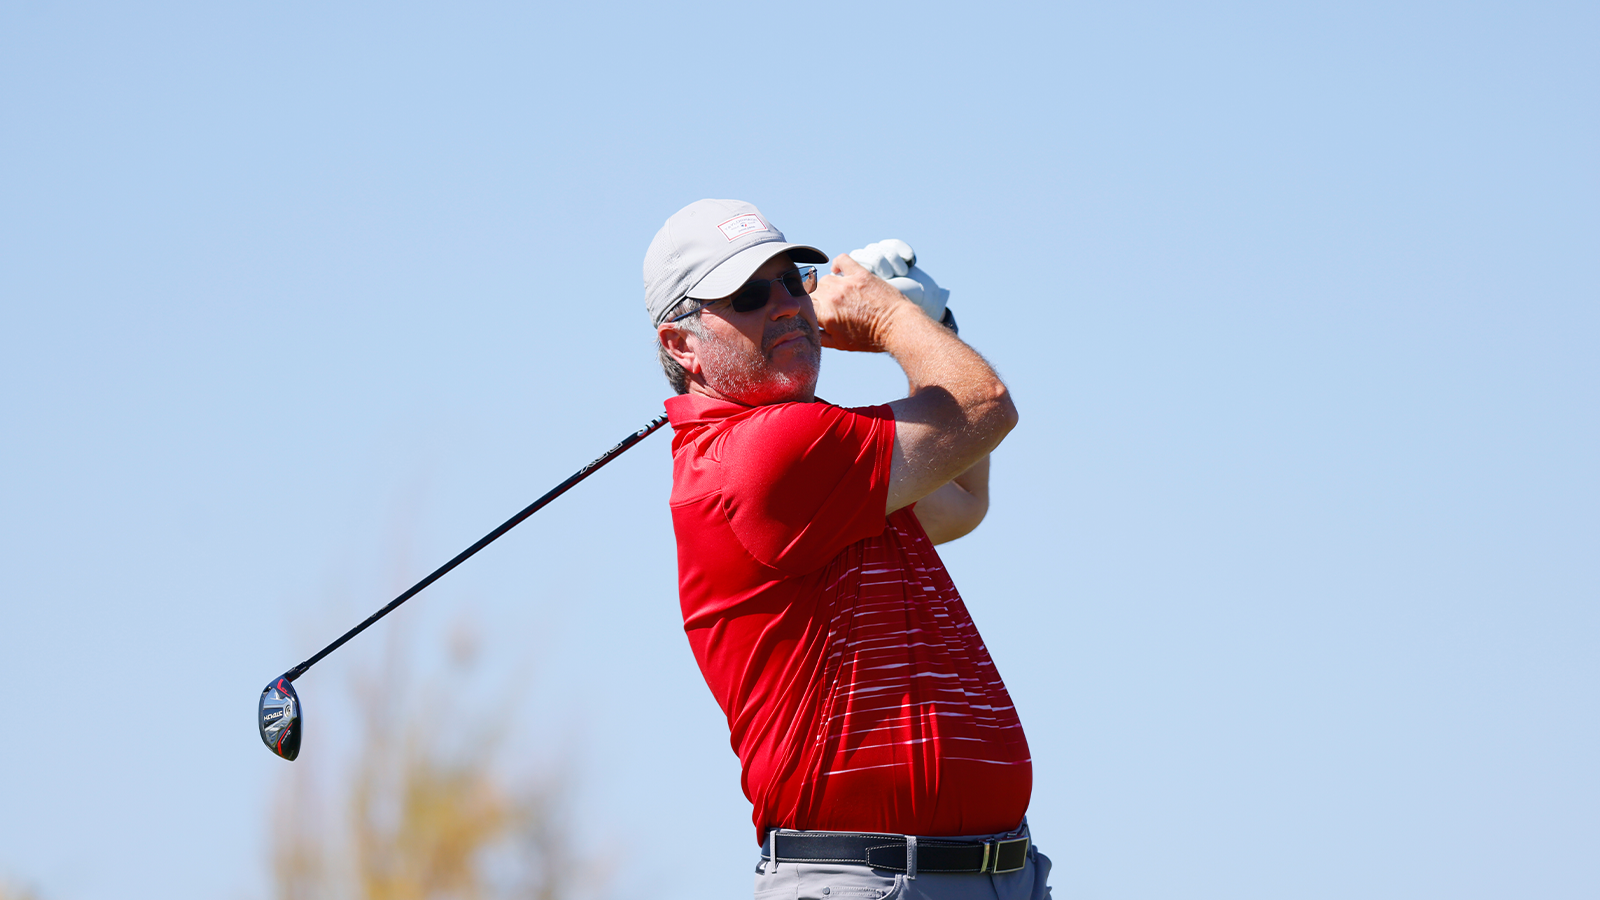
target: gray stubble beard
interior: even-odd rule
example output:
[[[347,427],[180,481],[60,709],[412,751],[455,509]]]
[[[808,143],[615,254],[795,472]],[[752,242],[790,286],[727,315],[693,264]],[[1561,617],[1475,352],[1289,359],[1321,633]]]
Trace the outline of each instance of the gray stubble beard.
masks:
[[[724,396],[752,406],[764,405],[795,399],[814,392],[820,370],[820,344],[815,327],[803,318],[794,318],[792,324],[764,337],[765,350],[754,354],[738,352],[728,344],[714,338],[704,339],[700,351],[704,376],[708,385]],[[772,369],[773,342],[792,331],[799,331],[806,346],[805,363],[798,371],[780,372]]]

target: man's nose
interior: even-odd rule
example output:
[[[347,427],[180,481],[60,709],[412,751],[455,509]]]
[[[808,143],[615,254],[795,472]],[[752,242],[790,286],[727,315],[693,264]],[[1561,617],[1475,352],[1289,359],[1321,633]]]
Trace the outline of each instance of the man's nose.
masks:
[[[804,294],[800,297],[793,296],[781,282],[776,281],[771,284],[768,307],[770,318],[775,319],[791,317],[798,314],[800,310]]]

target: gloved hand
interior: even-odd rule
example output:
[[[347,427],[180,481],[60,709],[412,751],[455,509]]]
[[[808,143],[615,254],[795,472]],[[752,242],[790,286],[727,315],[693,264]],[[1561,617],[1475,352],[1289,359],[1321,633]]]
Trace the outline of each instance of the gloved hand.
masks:
[[[954,320],[945,314],[949,291],[938,286],[931,277],[917,266],[915,253],[909,245],[897,239],[889,239],[869,244],[863,248],[851,252],[850,256],[863,266],[885,280],[918,305],[932,318],[937,321]]]

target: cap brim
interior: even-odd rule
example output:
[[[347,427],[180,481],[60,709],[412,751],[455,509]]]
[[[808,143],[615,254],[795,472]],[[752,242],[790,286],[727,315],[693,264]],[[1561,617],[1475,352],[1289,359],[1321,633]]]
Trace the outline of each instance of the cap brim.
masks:
[[[730,295],[753,276],[760,268],[777,255],[789,253],[795,263],[822,264],[829,262],[829,257],[814,247],[774,241],[757,244],[739,252],[722,263],[686,292],[685,297],[698,300],[714,300]]]

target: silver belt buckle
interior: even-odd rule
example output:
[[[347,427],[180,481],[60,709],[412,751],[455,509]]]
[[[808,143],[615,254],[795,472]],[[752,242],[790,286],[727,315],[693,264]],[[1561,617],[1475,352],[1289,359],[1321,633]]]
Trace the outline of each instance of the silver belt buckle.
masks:
[[[994,874],[1007,874],[1021,870],[1026,867],[1027,859],[1027,854],[1030,838],[1024,835],[1024,837],[1003,841],[985,842],[985,851],[983,871],[990,871]],[[1012,868],[999,868],[1001,847],[1022,843],[1023,848],[1022,863]],[[994,868],[990,869],[990,860],[992,856]],[[993,851],[989,850],[993,844]]]

